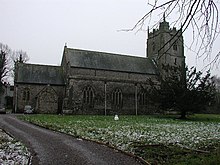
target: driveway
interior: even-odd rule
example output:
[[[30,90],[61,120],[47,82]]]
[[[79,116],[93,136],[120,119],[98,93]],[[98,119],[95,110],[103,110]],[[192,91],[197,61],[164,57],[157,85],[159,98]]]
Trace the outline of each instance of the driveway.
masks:
[[[37,164],[46,165],[107,165],[140,165],[141,163],[129,156],[108,147],[92,142],[80,139],[75,138],[71,136],[56,132],[45,129],[22,121],[16,118],[16,116],[6,114],[8,115],[0,115],[0,128],[5,130],[11,134],[18,140],[22,142],[29,148],[33,155],[32,164],[37,165]]]

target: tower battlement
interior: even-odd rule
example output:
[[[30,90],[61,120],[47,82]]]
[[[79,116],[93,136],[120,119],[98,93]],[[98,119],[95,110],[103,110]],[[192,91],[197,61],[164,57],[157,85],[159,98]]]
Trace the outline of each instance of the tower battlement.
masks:
[[[147,46],[146,55],[147,57],[152,59],[156,62],[160,72],[162,76],[166,76],[167,75],[169,71],[168,70],[170,69],[175,70],[180,69],[184,69],[185,67],[185,63],[184,50],[183,41],[182,30],[180,29],[176,29],[176,27],[170,28],[168,21],[167,23],[164,16],[163,22],[160,22],[159,27],[160,28],[154,29],[150,32],[148,29],[148,33]]]

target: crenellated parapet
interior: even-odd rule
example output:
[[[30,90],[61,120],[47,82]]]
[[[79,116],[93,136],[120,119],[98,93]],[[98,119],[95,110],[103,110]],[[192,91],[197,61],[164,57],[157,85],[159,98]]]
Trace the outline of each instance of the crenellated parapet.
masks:
[[[163,77],[169,75],[169,72],[167,72],[167,69],[165,71],[164,68],[168,68],[167,65],[170,68],[180,68],[184,69],[185,67],[185,62],[184,49],[183,42],[182,29],[178,29],[175,27],[171,28],[169,25],[169,22],[165,21],[165,15],[163,21],[159,23],[159,28],[155,29],[151,30],[153,31],[148,30],[147,48],[146,55],[149,58],[153,59],[157,64],[159,71],[162,76]]]

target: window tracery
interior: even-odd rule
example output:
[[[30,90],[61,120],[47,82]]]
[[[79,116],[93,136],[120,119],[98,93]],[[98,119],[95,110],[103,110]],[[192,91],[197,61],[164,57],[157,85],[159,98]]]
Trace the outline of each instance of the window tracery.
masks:
[[[122,108],[123,102],[123,98],[122,91],[119,89],[115,89],[112,93],[112,103],[114,107],[118,109],[118,108]]]
[[[29,88],[25,88],[23,91],[23,101],[29,101],[30,99],[30,89]]]
[[[139,94],[139,105],[142,106],[146,106],[147,104],[147,100],[148,102],[147,97],[147,93],[145,91],[141,91]]]
[[[91,86],[88,86],[84,88],[83,93],[83,103],[87,105],[93,106],[94,102],[94,92]]]

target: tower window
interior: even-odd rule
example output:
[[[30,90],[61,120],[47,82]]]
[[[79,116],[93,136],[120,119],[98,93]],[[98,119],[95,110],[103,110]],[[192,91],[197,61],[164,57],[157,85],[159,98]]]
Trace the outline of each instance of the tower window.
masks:
[[[152,50],[155,51],[155,43],[153,41],[152,46]]]
[[[177,46],[176,41],[173,45],[173,50],[177,51]]]
[[[177,65],[177,58],[174,59],[174,64]]]

